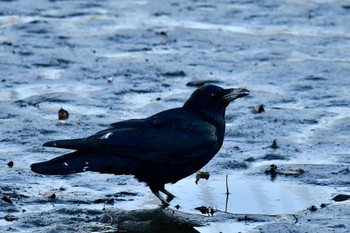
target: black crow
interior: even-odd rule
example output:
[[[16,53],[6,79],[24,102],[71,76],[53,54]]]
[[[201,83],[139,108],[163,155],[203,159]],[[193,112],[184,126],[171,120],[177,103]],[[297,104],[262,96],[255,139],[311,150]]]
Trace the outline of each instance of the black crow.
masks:
[[[54,175],[62,175],[90,171],[120,175],[125,174],[133,175],[141,182],[145,182],[151,190],[161,201],[163,205],[168,205],[175,196],[165,189],[165,184],[174,183],[198,171],[212,159],[222,146],[225,132],[225,110],[231,101],[249,94],[248,90],[241,88],[226,89],[213,85],[207,85],[194,91],[190,98],[186,101],[183,107],[166,110],[144,119],[134,119],[113,123],[111,127],[86,138],[78,139],[60,140],[47,142],[42,146],[71,149],[76,151],[45,162],[31,164],[31,168],[35,173]],[[159,191],[165,194],[167,198],[163,198]]]

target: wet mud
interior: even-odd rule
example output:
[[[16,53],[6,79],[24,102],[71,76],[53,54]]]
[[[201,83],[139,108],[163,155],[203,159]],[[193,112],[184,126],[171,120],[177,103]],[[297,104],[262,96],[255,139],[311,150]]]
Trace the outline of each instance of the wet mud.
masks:
[[[350,232],[347,216],[349,212],[350,113],[349,76],[350,5],[348,1],[214,1],[98,1],[15,1],[0,1],[0,232],[7,232],[280,232]],[[201,171],[210,175],[196,181],[196,174],[166,187],[177,196],[167,209],[158,208],[159,202],[144,184],[139,183],[129,176],[116,176],[91,173],[62,176],[44,176],[30,172],[30,164],[64,154],[64,150],[40,147],[46,141],[58,139],[86,137],[114,122],[131,118],[141,118],[169,108],[181,106],[196,87],[211,83],[225,87],[244,87],[250,90],[250,95],[233,103],[227,110],[225,143],[219,153]]]

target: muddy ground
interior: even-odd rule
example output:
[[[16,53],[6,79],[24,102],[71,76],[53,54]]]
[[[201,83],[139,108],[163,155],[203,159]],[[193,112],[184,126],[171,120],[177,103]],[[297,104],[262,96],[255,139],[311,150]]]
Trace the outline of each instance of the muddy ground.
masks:
[[[349,195],[350,129],[350,63],[350,2],[345,0],[281,1],[187,1],[183,0],[163,1],[43,1],[7,0],[0,3],[0,232],[279,232],[350,232],[348,217],[350,213]],[[45,176],[32,173],[29,168],[31,163],[42,161],[63,154],[64,150],[40,147],[47,140],[84,137],[104,128],[110,123],[131,118],[141,118],[169,108],[181,106],[196,87],[186,84],[199,80],[225,87],[244,87],[250,90],[250,96],[236,101],[227,110],[227,131],[223,147],[216,157],[201,170],[211,173],[208,180],[202,179],[195,185],[195,174],[167,188],[177,196],[168,209],[158,208],[159,202],[144,185],[127,176],[102,175],[91,173],[62,176]],[[68,121],[58,121],[57,112],[62,107],[70,113]],[[226,179],[229,192],[227,196]]]

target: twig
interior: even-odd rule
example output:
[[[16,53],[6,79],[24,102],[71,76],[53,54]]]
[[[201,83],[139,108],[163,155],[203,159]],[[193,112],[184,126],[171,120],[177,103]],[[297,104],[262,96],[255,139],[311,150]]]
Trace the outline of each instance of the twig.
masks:
[[[228,175],[226,175],[226,195],[227,195],[231,194],[229,193],[228,182]]]
[[[298,221],[298,219],[295,215],[291,215],[295,218],[295,223],[294,221],[295,225]]]

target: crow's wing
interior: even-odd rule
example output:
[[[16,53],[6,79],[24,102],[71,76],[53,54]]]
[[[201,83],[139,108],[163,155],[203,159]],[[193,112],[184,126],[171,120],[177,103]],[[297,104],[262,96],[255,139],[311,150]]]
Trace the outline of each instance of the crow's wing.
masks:
[[[51,147],[69,149],[83,151],[87,152],[92,151],[97,151],[103,152],[103,148],[100,143],[96,140],[95,135],[88,137],[86,138],[72,139],[68,139],[49,141],[44,143],[43,146],[47,147]],[[145,119],[130,119],[132,120],[127,120],[118,122],[111,124],[112,128],[109,128],[105,130],[98,132],[96,135],[101,135],[105,132],[107,133],[116,128],[120,128],[120,129],[124,128],[133,127],[139,127],[143,125],[145,121]]]
[[[52,141],[44,144],[44,146],[71,149],[88,153],[93,152],[101,154],[106,154],[149,162],[159,162],[182,163],[198,158],[213,149],[217,142],[216,128],[208,122],[202,120],[195,115],[180,108],[178,109],[173,109],[159,113],[146,119],[135,119],[113,123],[111,128],[101,131],[89,137],[81,139],[63,140]]]
[[[216,130],[214,126],[194,116],[187,114],[179,114],[179,112],[175,115],[158,115],[142,120],[134,120],[112,124],[114,127],[100,132],[92,136],[100,145],[118,155],[136,159],[148,162],[159,162],[182,163],[195,159],[201,156],[205,153],[211,151],[217,142]]]

